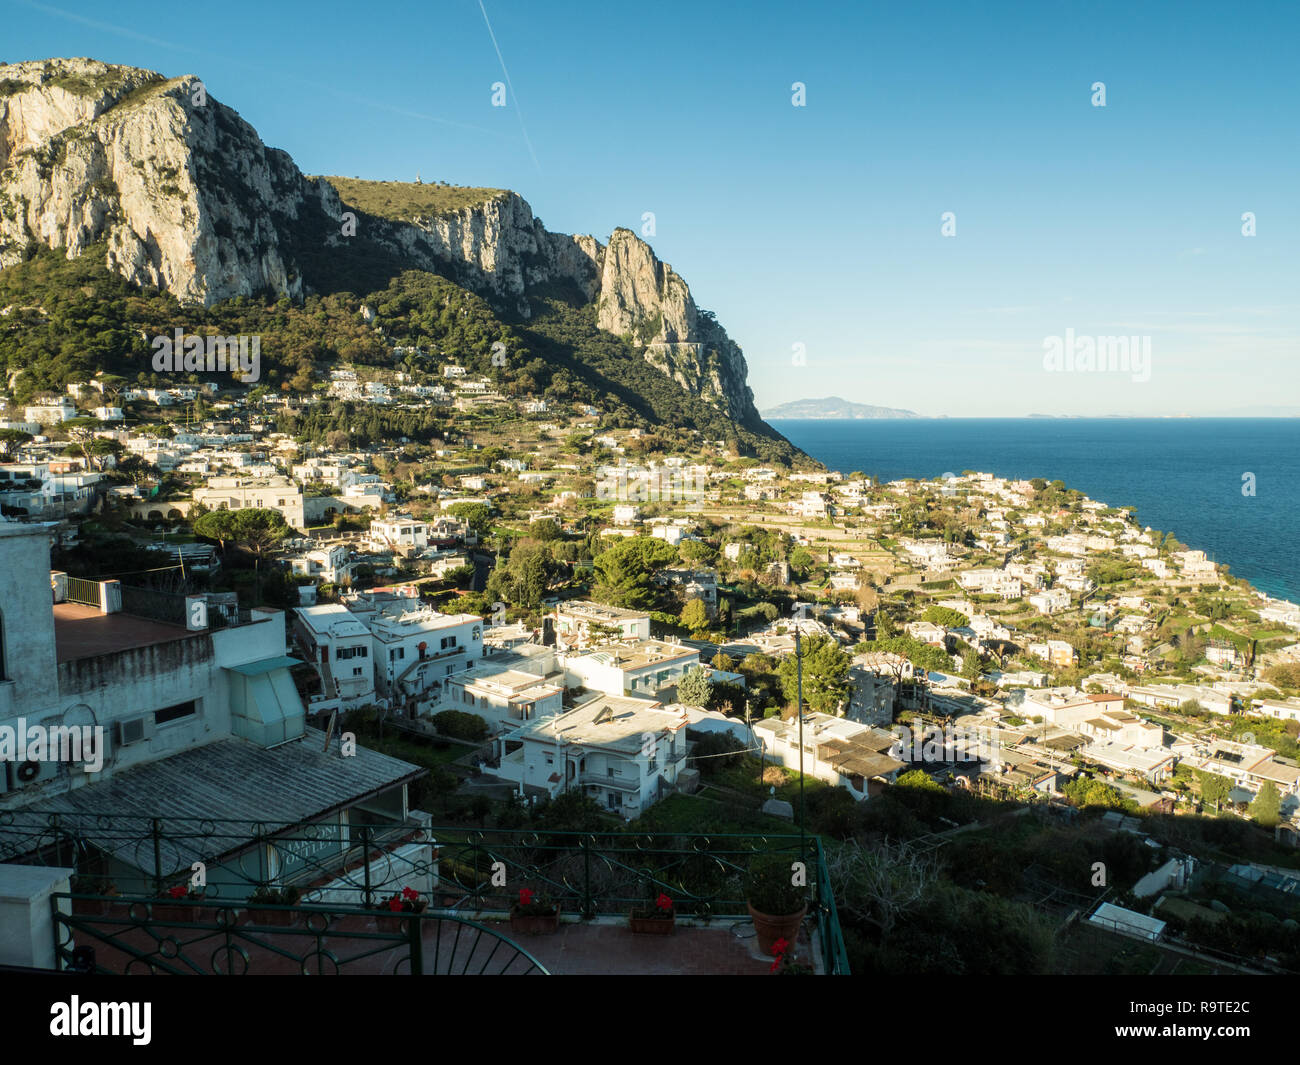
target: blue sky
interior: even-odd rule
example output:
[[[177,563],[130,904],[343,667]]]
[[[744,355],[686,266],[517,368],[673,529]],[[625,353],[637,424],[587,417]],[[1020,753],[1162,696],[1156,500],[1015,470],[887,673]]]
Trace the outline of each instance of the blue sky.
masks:
[[[239,111],[269,144],[288,150],[305,172],[508,187],[523,195],[550,229],[607,236],[619,224],[640,231],[644,211],[655,213],[654,246],[744,348],[758,405],[826,395],[950,416],[1053,414],[1234,414],[1280,405],[1300,411],[1300,181],[1300,81],[1293,70],[1300,5],[1271,3],[772,3],[621,3],[447,0],[416,4],[246,3],[175,5],[0,0],[2,61],[76,55],[202,77],[212,95]],[[1077,336],[1150,336],[1149,381],[1124,372],[1046,372],[1044,340],[1070,330]],[[491,107],[492,83],[505,80],[488,22],[513,86],[506,109]],[[791,106],[793,82],[806,84],[806,107]],[[956,236],[940,235],[943,212],[956,214]],[[1254,212],[1257,236],[1243,237],[1241,215]],[[1105,82],[1106,107],[1091,105],[1095,81]]]

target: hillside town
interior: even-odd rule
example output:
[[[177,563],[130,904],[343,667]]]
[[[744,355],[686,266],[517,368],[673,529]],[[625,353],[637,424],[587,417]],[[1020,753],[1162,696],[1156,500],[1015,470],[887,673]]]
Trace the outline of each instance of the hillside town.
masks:
[[[83,810],[126,769],[164,779],[166,764],[225,757],[270,784],[286,739],[356,734],[367,751],[362,779],[333,782],[333,801],[363,803],[382,778],[388,810],[513,823],[574,795],[619,823],[640,826],[669,808],[678,828],[707,830],[713,799],[745,799],[746,816],[793,827],[807,782],[862,812],[916,789],[1020,807],[1099,812],[1134,832],[1135,816],[1235,818],[1285,854],[1300,843],[1300,606],[1267,598],[1176,538],[1058,482],[1010,480],[975,471],[879,484],[866,474],[760,463],[716,441],[615,426],[598,409],[501,394],[449,356],[434,376],[343,367],[302,397],[199,381],[162,392],[99,375],[0,414],[3,567],[36,603],[48,568],[55,606],[51,629],[16,624],[6,603],[4,674],[65,695],[85,688],[68,674],[89,654],[104,685],[92,700],[123,756],[93,785],[46,768],[5,780],[0,809]],[[436,433],[362,440],[345,428],[304,433],[314,411],[343,427],[370,411],[438,413]],[[140,655],[173,638],[207,633],[217,671],[199,683],[188,665],[164,665],[143,693]],[[1144,934],[1154,900],[1131,896],[1105,916],[1112,931]],[[1184,844],[1161,851],[1170,870],[1224,861]],[[1233,876],[1270,876],[1285,894],[1300,887],[1295,876],[1228,861]],[[252,760],[228,744],[243,738],[265,753]],[[78,646],[111,619],[111,638]],[[1200,904],[1180,897],[1166,907],[1194,914]],[[1,717],[33,709],[10,697]],[[312,802],[287,819],[309,821]]]

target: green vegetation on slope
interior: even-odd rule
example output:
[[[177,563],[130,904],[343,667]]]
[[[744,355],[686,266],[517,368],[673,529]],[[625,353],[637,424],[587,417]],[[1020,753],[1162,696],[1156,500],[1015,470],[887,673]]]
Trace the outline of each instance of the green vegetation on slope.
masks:
[[[741,427],[714,405],[688,393],[648,364],[627,341],[597,329],[594,308],[551,294],[531,322],[507,324],[481,298],[434,273],[408,269],[362,297],[347,291],[308,296],[300,303],[240,298],[207,308],[182,308],[170,294],[131,286],[105,268],[104,249],[94,245],[76,260],[42,248],[27,261],[0,272],[0,331],[0,370],[13,379],[14,398],[20,402],[42,390],[61,391],[71,382],[87,380],[98,371],[119,375],[129,383],[174,385],[214,379],[213,375],[154,374],[149,339],[182,328],[188,333],[261,336],[261,385],[306,395],[331,366],[344,362],[398,369],[435,379],[443,362],[454,361],[490,379],[505,396],[544,396],[548,401],[590,403],[601,409],[615,426],[697,431],[767,460],[790,462],[799,452],[767,426]],[[359,314],[362,302],[376,310],[377,322],[368,325]],[[505,365],[492,365],[492,345],[505,345]],[[420,348],[420,353],[393,354],[401,347]]]
[[[432,184],[364,180],[334,176],[325,176],[344,202],[352,207],[378,217],[403,222],[445,214],[476,206],[506,195],[505,190]]]

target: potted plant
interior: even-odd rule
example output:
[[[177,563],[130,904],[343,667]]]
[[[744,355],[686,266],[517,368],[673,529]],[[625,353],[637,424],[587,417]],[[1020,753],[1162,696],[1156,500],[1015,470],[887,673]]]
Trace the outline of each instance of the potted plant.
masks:
[[[195,887],[187,882],[171,886],[160,897],[160,901],[154,903],[151,908],[151,914],[154,919],[162,921],[196,921],[200,911],[199,903],[203,900],[205,893],[204,889]]]
[[[812,965],[804,961],[797,960],[790,942],[782,938],[777,940],[773,945],[775,959],[770,967],[770,972],[779,975],[814,975],[814,970]]]
[[[268,906],[293,907],[297,905],[301,898],[301,891],[293,886],[278,888],[261,886],[247,900],[253,907]],[[292,926],[298,915],[289,909],[266,910],[251,907],[247,912],[251,923],[259,925],[285,927]]]
[[[531,889],[523,888],[519,892],[518,900],[510,909],[510,922],[512,933],[519,934],[550,934],[556,932],[558,925],[559,907]]]
[[[633,908],[629,918],[632,933],[643,934],[667,935],[673,932],[675,925],[675,908],[672,899],[662,892],[654,899],[653,905]]]
[[[808,906],[802,889],[794,885],[790,860],[772,857],[756,861],[749,870],[745,884],[747,903],[754,925],[760,952],[775,957],[775,944],[783,939],[790,943],[795,942]]]
[[[386,932],[398,932],[403,930],[403,925],[406,915],[422,913],[427,907],[428,901],[419,897],[419,892],[409,887],[405,887],[381,902],[378,907],[379,912],[376,918],[376,924],[379,931]]]

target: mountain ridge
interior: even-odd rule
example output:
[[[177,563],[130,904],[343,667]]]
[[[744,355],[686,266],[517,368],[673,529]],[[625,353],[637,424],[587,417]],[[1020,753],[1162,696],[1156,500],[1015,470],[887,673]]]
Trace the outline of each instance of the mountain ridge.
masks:
[[[764,424],[753,402],[743,352],[711,314],[698,308],[685,281],[630,229],[616,229],[604,245],[593,236],[548,232],[521,195],[497,189],[486,200],[395,220],[351,202],[374,190],[372,184],[338,178],[343,193],[327,178],[305,176],[286,152],[266,146],[249,123],[212,97],[194,74],[169,79],[156,72],[86,59],[53,59],[0,66],[0,269],[13,266],[44,246],[72,257],[103,244],[107,269],[135,285],[172,293],[182,306],[207,308],[230,300],[268,297],[300,302],[308,293],[372,292],[410,268],[435,273],[486,299],[498,311],[521,323],[531,318],[543,293],[562,288],[595,307],[597,328],[626,339],[648,364],[740,426],[784,439]]]

